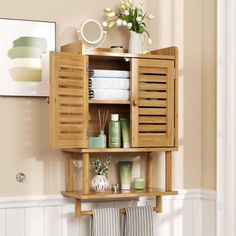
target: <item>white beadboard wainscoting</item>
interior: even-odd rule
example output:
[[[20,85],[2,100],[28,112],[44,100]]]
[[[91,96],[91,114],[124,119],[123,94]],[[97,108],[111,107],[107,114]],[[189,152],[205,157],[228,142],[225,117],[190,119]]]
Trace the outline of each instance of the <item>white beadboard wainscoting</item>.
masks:
[[[73,200],[65,199],[59,195],[57,196],[41,196],[19,197],[0,198],[0,236],[89,236],[89,217],[83,217],[77,220],[74,216],[74,207]],[[216,212],[215,207],[216,203],[215,199],[216,195],[215,191],[194,189],[188,190],[181,190],[177,196],[167,196],[163,197],[163,214],[154,214],[154,236],[215,236],[215,230]],[[82,210],[98,207],[123,207],[128,206],[154,204],[154,199],[141,198],[139,201],[123,201],[83,203]]]

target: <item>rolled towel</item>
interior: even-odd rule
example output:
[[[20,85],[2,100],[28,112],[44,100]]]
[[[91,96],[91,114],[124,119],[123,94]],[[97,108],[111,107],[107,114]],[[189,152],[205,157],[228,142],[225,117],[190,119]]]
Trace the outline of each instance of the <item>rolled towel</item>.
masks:
[[[119,70],[89,70],[89,76],[92,77],[102,77],[117,78],[117,77],[120,78],[128,78],[130,77],[130,73],[129,71]]]
[[[130,80],[126,78],[111,78],[113,77],[105,78],[91,77],[90,79],[91,83],[89,83],[91,89],[126,89],[126,90],[130,88]]]
[[[93,99],[96,100],[129,100],[130,95],[130,91],[128,90],[109,89],[92,89],[94,90],[89,90],[94,92],[94,96]]]

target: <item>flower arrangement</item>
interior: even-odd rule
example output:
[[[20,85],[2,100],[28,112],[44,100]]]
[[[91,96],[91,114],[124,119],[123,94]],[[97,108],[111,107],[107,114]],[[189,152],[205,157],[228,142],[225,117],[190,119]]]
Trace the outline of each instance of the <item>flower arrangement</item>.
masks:
[[[151,40],[150,35],[146,28],[146,20],[150,20],[154,18],[154,15],[144,12],[142,8],[143,8],[143,4],[142,0],[140,0],[138,4],[137,5],[132,1],[134,0],[120,0],[120,5],[117,12],[113,11],[110,7],[106,7],[104,11],[105,18],[106,16],[106,21],[103,22],[103,26],[109,29],[110,29],[116,26],[118,27],[122,26],[126,27],[131,31],[133,31],[137,33],[144,33],[148,36],[148,40],[149,44],[151,44]]]
[[[96,160],[92,160],[91,163],[91,165],[97,175],[103,175],[107,177],[108,173],[108,170],[111,163],[111,157],[108,157],[106,161],[104,162],[103,162],[97,158]]]

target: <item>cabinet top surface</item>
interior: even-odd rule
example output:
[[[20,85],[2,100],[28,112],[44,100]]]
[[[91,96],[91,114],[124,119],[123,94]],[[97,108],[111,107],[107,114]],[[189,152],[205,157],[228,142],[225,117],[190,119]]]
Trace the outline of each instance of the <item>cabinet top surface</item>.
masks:
[[[84,55],[93,56],[110,57],[114,57],[131,58],[135,58],[152,59],[157,59],[174,60],[175,58],[175,56],[163,55],[157,55],[149,53],[143,54],[139,54],[121,53],[108,52],[94,51],[90,51],[92,52],[88,52]]]

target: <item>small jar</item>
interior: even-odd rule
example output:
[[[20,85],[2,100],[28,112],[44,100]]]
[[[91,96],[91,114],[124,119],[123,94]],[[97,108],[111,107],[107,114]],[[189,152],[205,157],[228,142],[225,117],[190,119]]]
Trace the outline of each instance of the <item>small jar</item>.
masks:
[[[140,178],[134,178],[134,189],[139,190],[143,190],[145,187],[145,183],[144,178],[138,177]]]
[[[124,51],[123,46],[111,46],[110,49],[111,52],[119,53],[123,53]]]

